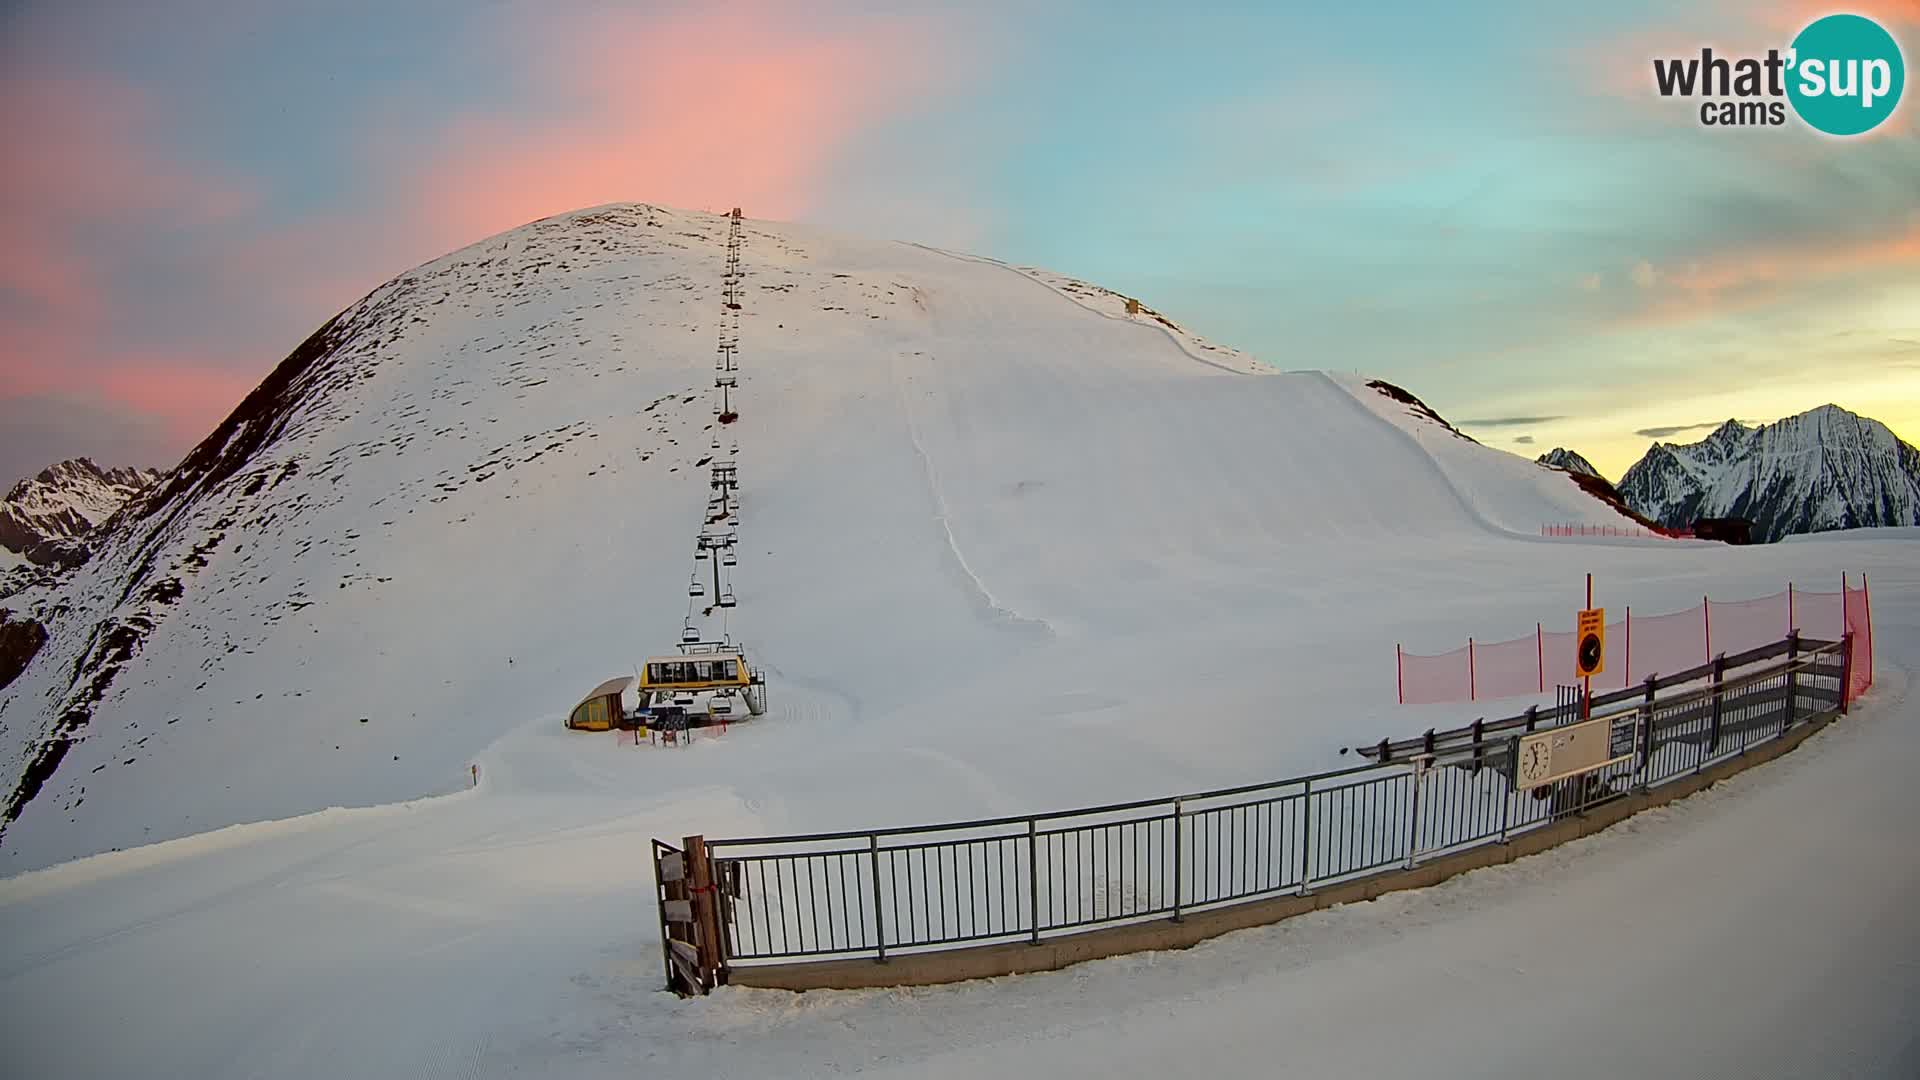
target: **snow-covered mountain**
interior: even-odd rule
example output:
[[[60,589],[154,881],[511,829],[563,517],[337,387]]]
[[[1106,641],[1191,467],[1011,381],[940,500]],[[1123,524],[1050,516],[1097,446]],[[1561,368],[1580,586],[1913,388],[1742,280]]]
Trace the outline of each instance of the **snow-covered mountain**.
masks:
[[[1537,534],[1540,522],[1622,520],[1559,472],[1461,438],[1425,409],[1356,376],[1277,371],[1106,289],[985,259],[765,222],[748,222],[740,312],[722,307],[726,217],[620,204],[542,220],[445,256],[383,285],[315,331],[148,495],[109,522],[85,566],[5,601],[35,655],[0,693],[0,763],[13,787],[0,854],[7,869],[336,805],[384,804],[465,785],[476,754],[537,718],[562,716],[592,686],[676,645],[685,618],[746,643],[771,675],[773,715],[725,758],[689,753],[674,781],[752,792],[785,787],[796,769],[840,776],[835,746],[850,739],[894,765],[816,790],[864,792],[861,802],[806,806],[744,793],[758,828],[863,816],[871,799],[907,816],[979,810],[979,783],[925,762],[1016,739],[1033,750],[1036,718],[1098,712],[1147,720],[1189,709],[1256,725],[1269,689],[1226,674],[1263,670],[1275,648],[1324,649],[1330,616],[1288,576],[1330,559],[1402,562],[1409,533],[1433,551]],[[711,458],[738,442],[741,510],[736,611],[707,611],[688,598]],[[1163,751],[1094,769],[1053,768],[1049,801],[1166,783]],[[739,344],[738,423],[716,425],[713,359],[722,336]],[[979,714],[986,700],[1022,702],[1017,714]],[[1344,662],[1372,667],[1378,657],[1354,646]],[[1356,679],[1328,662],[1312,678]]]
[[[1731,419],[1701,441],[1686,445],[1657,443],[1623,477],[1619,489],[1633,509],[1670,527],[1683,527],[1702,517],[1738,517],[1754,521],[1754,539],[1772,541],[1791,534],[1864,527],[1920,524],[1920,451],[1896,437],[1884,424],[1830,404],[1752,429]]]
[[[71,561],[79,541],[132,499],[152,487],[163,476],[158,470],[128,467],[103,469],[86,457],[62,461],[15,485],[0,503],[0,549],[40,565],[55,565]]]
[[[1600,472],[1579,453],[1561,447],[1557,447],[1546,454],[1541,455],[1535,460],[1539,463],[1574,473],[1601,478]]]

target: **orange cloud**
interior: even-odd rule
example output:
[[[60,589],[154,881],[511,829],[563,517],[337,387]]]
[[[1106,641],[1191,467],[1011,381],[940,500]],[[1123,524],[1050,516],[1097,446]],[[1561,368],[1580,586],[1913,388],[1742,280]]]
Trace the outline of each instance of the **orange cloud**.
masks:
[[[1822,240],[1729,250],[1705,258],[1660,267],[1644,264],[1651,303],[1631,315],[1628,322],[1661,324],[1700,318],[1746,309],[1773,299],[1789,286],[1830,277],[1893,270],[1920,270],[1920,216],[1915,214],[1903,231],[1845,246]]]

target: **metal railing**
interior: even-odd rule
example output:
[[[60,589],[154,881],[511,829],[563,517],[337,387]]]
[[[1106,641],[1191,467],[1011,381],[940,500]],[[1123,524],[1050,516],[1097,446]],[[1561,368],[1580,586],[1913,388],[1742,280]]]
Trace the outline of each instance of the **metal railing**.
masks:
[[[1812,718],[1844,708],[1846,644],[1795,641],[1796,654],[1766,667],[1662,698],[1653,679],[1631,704],[1592,716],[1609,719],[1618,761],[1594,772],[1529,791],[1513,787],[1511,767],[1521,736],[1518,729],[1317,775],[1174,797],[1049,813],[925,826],[705,842],[717,892],[723,967],[837,957],[870,957],[1044,938],[1283,895],[1415,866],[1421,860],[1504,840],[1617,798],[1699,772]]]

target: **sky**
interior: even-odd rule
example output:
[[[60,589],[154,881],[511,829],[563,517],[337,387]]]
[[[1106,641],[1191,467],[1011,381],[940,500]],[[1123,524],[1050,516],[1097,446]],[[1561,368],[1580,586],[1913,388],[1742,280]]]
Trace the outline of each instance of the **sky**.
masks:
[[[1692,441],[1728,418],[1763,422],[1832,401],[1920,438],[1920,90],[1869,136],[1837,140],[1801,126],[1707,129],[1692,105],[1654,93],[1652,58],[1784,49],[1799,27],[1834,9],[1871,15],[1920,57],[1920,0],[1707,0],[1691,5],[1625,0],[1603,5],[1037,2],[901,3],[283,2],[228,0],[25,2],[0,6],[0,461],[0,482],[81,453],[107,464],[173,465],[308,333],[362,295],[410,267],[540,216],[618,200],[722,210],[946,246],[1061,271],[1135,296],[1202,334],[1283,367],[1358,370],[1402,384],[1484,443],[1531,456],[1565,444],[1615,478],[1655,440]]]

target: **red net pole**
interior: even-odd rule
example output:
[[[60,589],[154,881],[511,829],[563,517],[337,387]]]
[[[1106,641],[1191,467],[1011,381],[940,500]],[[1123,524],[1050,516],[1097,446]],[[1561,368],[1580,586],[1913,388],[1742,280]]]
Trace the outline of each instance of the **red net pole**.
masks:
[[[1843,570],[1842,575],[1841,604],[1841,632],[1843,641],[1847,642],[1844,651],[1847,657],[1845,678],[1848,690],[1843,690],[1843,699],[1848,701],[1852,700],[1849,695],[1852,682],[1851,672],[1854,664],[1853,652],[1858,639],[1848,637],[1847,598],[1849,585],[1847,573]]]
[[[1402,646],[1396,642],[1396,679],[1398,703],[1404,706],[1404,681],[1402,651]]]
[[[1624,664],[1623,686],[1631,686],[1631,609],[1628,605],[1625,609],[1625,640],[1623,648]]]
[[[1703,595],[1703,623],[1706,648],[1706,662],[1712,663],[1713,653],[1711,642],[1710,604],[1707,597]]]
[[[1539,682],[1539,692],[1544,692],[1544,664],[1543,631],[1541,623],[1537,622],[1536,628],[1537,667]]]
[[[1790,637],[1797,623],[1795,612],[1795,600],[1793,583],[1789,581],[1788,592],[1788,598],[1789,602],[1788,607],[1789,615],[1787,631]]]
[[[1470,701],[1477,700],[1477,680],[1475,667],[1474,646],[1474,639],[1469,637],[1469,665],[1470,687]]]
[[[1870,585],[1867,576],[1863,571],[1863,609],[1866,622],[1866,654],[1868,663],[1867,674],[1867,684],[1870,688],[1873,684],[1874,668],[1873,643],[1873,627],[1871,613]]]

